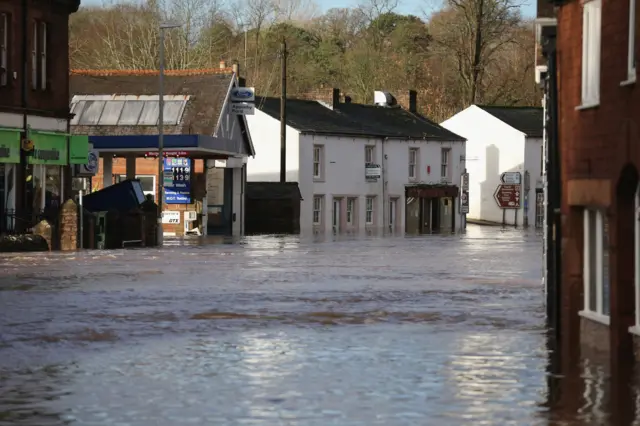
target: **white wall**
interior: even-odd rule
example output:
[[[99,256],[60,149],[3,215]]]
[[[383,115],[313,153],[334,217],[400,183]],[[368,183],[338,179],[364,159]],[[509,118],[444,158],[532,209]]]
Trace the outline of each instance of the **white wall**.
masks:
[[[535,226],[536,191],[536,188],[543,189],[542,168],[542,154],[543,138],[526,138],[525,149],[525,157],[524,162],[525,166],[525,170],[529,171],[530,177],[530,189],[528,193],[528,211],[527,213],[529,226]]]
[[[246,116],[250,133],[256,153],[255,157],[248,158],[247,171],[247,181],[251,182],[270,181],[279,181],[280,175],[280,121],[255,108],[255,114]],[[286,131],[287,141],[286,164],[286,177],[288,182],[299,182],[299,131],[287,126]]]
[[[398,198],[396,213],[396,232],[404,233],[405,203],[405,186],[414,183],[432,184],[441,182],[441,148],[450,148],[450,182],[455,185],[459,184],[464,165],[460,160],[464,152],[464,142],[449,142],[388,140],[348,137],[300,135],[300,177],[299,184],[303,199],[301,210],[301,231],[312,229],[313,203],[313,195],[324,195],[323,227],[326,234],[331,232],[333,197],[345,198],[350,197],[357,197],[357,232],[364,232],[367,227],[377,232],[388,228],[389,218],[389,198]],[[383,166],[383,177],[377,182],[367,182],[365,178],[365,149],[367,145],[375,146],[374,162]],[[313,180],[313,148],[316,144],[324,147],[324,170],[323,179]],[[409,180],[409,148],[419,148],[418,179],[414,181]],[[365,204],[367,196],[376,196],[374,225],[365,226]],[[383,179],[387,183],[383,193]]]
[[[525,135],[481,109],[472,105],[441,124],[442,126],[467,139],[466,148],[466,165],[469,176],[470,188],[469,192],[470,210],[467,218],[498,223],[502,223],[503,215],[494,198],[494,194],[500,182],[501,173],[511,171],[520,171],[524,176]],[[516,210],[507,210],[505,217],[507,224],[514,224]],[[518,224],[522,225],[524,205],[521,201],[521,208],[517,210]]]

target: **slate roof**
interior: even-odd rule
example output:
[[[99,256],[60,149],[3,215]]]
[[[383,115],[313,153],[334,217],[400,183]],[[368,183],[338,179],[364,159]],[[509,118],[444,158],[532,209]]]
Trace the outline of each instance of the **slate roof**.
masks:
[[[524,133],[529,137],[538,138],[542,138],[543,134],[544,119],[542,107],[519,107],[499,106],[477,105],[478,107],[514,128]]]
[[[454,141],[460,141],[465,139],[451,132],[439,125],[420,115],[411,113],[397,106],[384,107],[372,105],[365,105],[350,103],[340,103],[338,107],[333,110],[314,100],[287,99],[287,124],[303,133],[310,133],[353,136],[384,137],[410,139],[428,139]],[[280,99],[256,96],[256,107],[272,117],[279,119],[280,113]]]
[[[287,182],[283,183],[279,182],[246,182],[246,195],[248,199],[268,199],[272,200],[276,199],[285,200],[283,199],[303,200],[297,182]]]
[[[215,132],[219,117],[233,77],[233,69],[190,70],[167,71],[164,81],[164,95],[191,95],[180,122],[177,126],[165,125],[165,134],[190,134],[211,135]],[[158,71],[138,71],[122,70],[111,71],[77,70],[70,73],[70,99],[75,95],[158,95]],[[157,126],[78,126],[72,126],[72,133],[96,135],[116,135],[157,134]]]

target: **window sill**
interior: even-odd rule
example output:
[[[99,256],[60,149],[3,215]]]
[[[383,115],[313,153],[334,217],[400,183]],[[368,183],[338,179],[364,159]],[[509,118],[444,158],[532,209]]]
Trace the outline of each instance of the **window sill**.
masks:
[[[313,180],[314,182],[318,182],[322,183],[325,182],[325,179],[321,177],[314,177]]]
[[[579,316],[604,325],[609,326],[610,324],[610,317],[605,315],[600,314],[590,311],[583,310],[579,312]]]
[[[576,107],[575,110],[586,110],[595,108],[599,107],[599,102],[595,102],[591,103],[586,103]]]
[[[636,78],[634,75],[626,80],[621,82],[619,86],[624,87],[632,85],[636,83]]]

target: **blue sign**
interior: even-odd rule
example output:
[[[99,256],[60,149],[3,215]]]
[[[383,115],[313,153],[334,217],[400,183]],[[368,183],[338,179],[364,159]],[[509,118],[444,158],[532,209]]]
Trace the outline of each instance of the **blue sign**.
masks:
[[[185,158],[164,158],[164,182],[165,204],[191,204],[191,180],[192,166],[191,159]]]

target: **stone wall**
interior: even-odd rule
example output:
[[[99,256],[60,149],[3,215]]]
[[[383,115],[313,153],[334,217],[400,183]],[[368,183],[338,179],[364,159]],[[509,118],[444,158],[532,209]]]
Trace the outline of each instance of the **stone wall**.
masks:
[[[65,202],[62,207],[59,214],[59,226],[60,244],[59,249],[62,251],[72,251],[78,248],[77,240],[78,238],[78,209],[76,203],[70,199]]]

